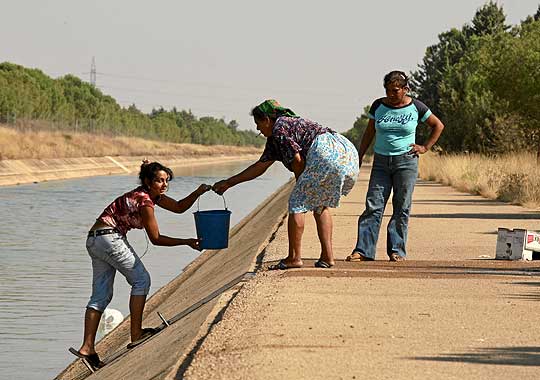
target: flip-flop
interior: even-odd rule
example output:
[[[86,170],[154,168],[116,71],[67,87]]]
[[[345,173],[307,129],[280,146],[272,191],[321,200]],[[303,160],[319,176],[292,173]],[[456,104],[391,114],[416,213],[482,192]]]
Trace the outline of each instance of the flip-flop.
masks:
[[[158,330],[154,328],[143,328],[141,337],[137,340],[128,344],[127,347],[129,349],[133,348],[137,346],[145,341],[158,332]]]
[[[72,347],[70,347],[68,351],[74,355],[84,360],[85,360],[96,370],[103,367],[105,364],[100,359],[97,353],[92,354],[90,355],[86,355],[81,353],[77,350]]]
[[[283,261],[285,260],[280,260],[277,264],[271,265],[268,268],[268,270],[278,270],[297,269],[301,267],[290,267]]]
[[[405,257],[400,255],[396,253],[393,253],[389,255],[389,261],[394,262],[401,262],[406,260],[406,258]]]
[[[330,264],[324,261],[320,260],[319,260],[314,263],[314,265],[315,267],[320,268],[328,269],[334,266],[333,264]]]
[[[354,251],[353,253],[346,257],[346,261],[352,262],[363,261],[373,261],[374,259],[364,256],[358,252]]]

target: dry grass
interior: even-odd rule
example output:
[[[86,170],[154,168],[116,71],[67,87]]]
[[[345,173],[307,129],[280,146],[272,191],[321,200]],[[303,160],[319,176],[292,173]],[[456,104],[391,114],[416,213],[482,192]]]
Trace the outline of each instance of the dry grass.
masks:
[[[532,208],[540,208],[540,169],[536,161],[536,155],[529,153],[513,153],[496,157],[488,157],[475,154],[441,155],[430,153],[422,156],[420,163],[420,178],[436,181],[453,187],[461,191],[477,194],[491,199],[495,199]]]
[[[219,154],[225,154],[236,155],[254,153],[260,153],[261,149],[253,147],[213,146],[207,146],[192,144],[176,144],[159,141],[146,140],[141,138],[115,137],[93,134],[39,130],[18,130],[0,125],[0,159],[34,159],[88,157],[113,156],[168,155],[175,155],[187,157],[204,156]]]

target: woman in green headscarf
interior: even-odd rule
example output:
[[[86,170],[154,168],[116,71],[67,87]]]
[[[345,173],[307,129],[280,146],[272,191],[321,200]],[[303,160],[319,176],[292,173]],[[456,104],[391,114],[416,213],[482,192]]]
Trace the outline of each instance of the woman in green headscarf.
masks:
[[[267,139],[266,146],[259,160],[238,174],[214,184],[212,189],[221,195],[229,188],[243,182],[251,180],[261,175],[276,161],[281,161],[285,167],[295,174],[296,184],[289,198],[289,211],[288,226],[289,248],[288,256],[269,269],[285,269],[302,267],[301,244],[306,212],[313,211],[321,245],[321,254],[314,266],[322,268],[329,268],[334,265],[332,245],[332,218],[329,208],[338,207],[341,195],[347,195],[354,185],[359,171],[358,154],[354,146],[344,137],[336,132],[313,121],[299,117],[291,109],[283,107],[275,100],[269,99],[253,108],[252,112],[257,128]]]

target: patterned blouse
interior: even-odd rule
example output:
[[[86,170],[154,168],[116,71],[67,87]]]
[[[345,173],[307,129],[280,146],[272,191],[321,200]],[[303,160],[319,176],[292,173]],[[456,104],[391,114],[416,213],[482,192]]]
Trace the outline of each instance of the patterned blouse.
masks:
[[[106,207],[102,214],[98,218],[98,220],[118,230],[122,235],[126,235],[130,229],[143,229],[142,217],[140,211],[142,206],[148,206],[154,208],[155,204],[146,190],[141,185],[135,189],[122,195],[114,200],[110,205]]]
[[[305,161],[308,153],[308,152],[316,137],[322,134],[335,132],[329,128],[324,127],[313,121],[296,117],[287,117],[283,116],[278,118],[273,127],[271,136],[267,138],[265,148],[259,160],[260,162],[275,161],[281,161],[288,170],[292,171],[292,163],[295,156],[298,152]]]

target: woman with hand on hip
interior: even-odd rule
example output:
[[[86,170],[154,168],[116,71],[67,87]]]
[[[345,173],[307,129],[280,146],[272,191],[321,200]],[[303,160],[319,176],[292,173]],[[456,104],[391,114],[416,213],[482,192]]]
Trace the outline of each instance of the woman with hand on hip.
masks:
[[[269,269],[285,269],[302,267],[301,241],[304,228],[306,212],[313,211],[321,247],[320,257],[314,266],[322,268],[329,268],[334,265],[332,245],[332,218],[329,208],[339,207],[340,196],[348,194],[353,187],[358,175],[358,157],[356,149],[346,138],[334,131],[315,122],[299,117],[292,110],[282,107],[276,100],[266,100],[251,110],[258,130],[267,138],[265,149],[259,160],[238,174],[213,185],[213,189],[220,195],[231,187],[262,175],[275,161],[281,161],[287,169],[293,172],[296,178],[296,184],[290,196],[288,207],[288,233],[289,243],[288,256]]]
[[[166,236],[160,233],[154,211],[155,205],[175,213],[182,213],[189,209],[200,195],[210,190],[211,186],[203,184],[189,195],[177,201],[166,195],[169,182],[173,177],[173,171],[157,162],[148,163],[145,159],[142,164],[139,175],[141,185],[117,198],[104,210],[90,229],[86,243],[86,247],[92,261],[93,274],[92,293],[85,312],[83,343],[78,351],[70,347],[70,352],[86,361],[95,369],[104,366],[95,350],[95,339],[101,316],[103,312],[112,299],[114,278],[117,270],[123,275],[131,286],[131,294],[129,304],[131,328],[131,342],[128,348],[132,347],[154,333],[154,328],[142,329],[142,317],[147,295],[150,288],[150,276],[139,257],[127,240],[126,235],[130,229],[145,229],[151,242],[159,246],[172,246],[187,245],[196,250],[200,250],[199,246],[200,240],[193,238],[185,239]]]
[[[369,122],[361,141],[359,152],[360,162],[375,137],[373,164],[366,199],[365,210],[358,220],[358,233],[357,242],[352,254],[347,257],[346,261],[367,261],[374,260],[379,232],[385,207],[392,191],[393,213],[387,227],[387,253],[390,261],[401,261],[405,259],[409,217],[411,209],[412,196],[418,173],[418,156],[428,151],[437,141],[444,127],[443,123],[434,115],[424,103],[409,96],[408,78],[404,72],[392,71],[383,78],[386,97],[375,100],[369,111]],[[425,122],[431,129],[430,135],[424,144],[415,144],[416,129],[419,122]]]

